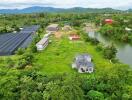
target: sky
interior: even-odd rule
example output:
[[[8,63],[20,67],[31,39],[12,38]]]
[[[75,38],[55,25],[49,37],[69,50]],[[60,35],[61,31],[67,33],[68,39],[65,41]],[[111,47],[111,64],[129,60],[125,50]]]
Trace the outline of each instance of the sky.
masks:
[[[0,0],[0,9],[16,9],[16,8],[20,9],[28,7],[37,6],[50,7],[65,8],[78,7],[93,8],[106,8],[106,7],[125,10],[126,9],[132,8],[132,0]]]

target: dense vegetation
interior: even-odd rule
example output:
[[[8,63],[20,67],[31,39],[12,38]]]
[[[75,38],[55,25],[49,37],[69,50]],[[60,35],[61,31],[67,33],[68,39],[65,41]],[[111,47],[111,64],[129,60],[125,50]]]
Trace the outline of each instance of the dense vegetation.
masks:
[[[126,43],[132,43],[132,29],[131,31],[132,27],[132,20],[131,15],[113,15],[115,16],[104,17],[106,18],[110,18],[114,21],[113,22],[112,24],[106,24],[104,23],[104,19],[102,19],[102,23],[101,21],[102,25],[100,31],[100,33],[107,37],[108,37],[114,40]]]
[[[21,27],[25,25],[40,24],[41,26],[40,30],[38,31],[39,35],[27,49],[23,50],[24,49],[19,49],[14,56],[6,57],[0,57],[0,99],[3,100],[63,100],[132,100],[132,70],[129,66],[122,64],[115,60],[116,49],[113,44],[107,47],[103,46],[99,41],[95,39],[91,39],[82,31],[83,23],[90,22],[95,22],[99,27],[100,22],[98,21],[102,19],[102,14],[46,14],[40,14],[15,15],[4,15],[0,16],[0,21],[1,33],[3,33],[2,29],[5,28],[9,31],[12,31],[12,26]],[[81,42],[73,43],[69,42],[66,33],[61,39],[57,39],[54,37],[50,38],[52,41],[46,50],[41,52],[37,52],[35,45],[39,40],[45,33],[44,28],[50,23],[59,23],[61,27],[66,23],[70,23],[78,32],[81,37]],[[94,73],[90,74],[80,74],[75,70],[71,68],[71,64],[73,59],[77,53],[88,53],[92,55],[94,64],[95,64],[95,69]],[[123,16],[127,16],[129,18],[131,14],[126,15],[122,14],[121,16],[119,13],[119,17]],[[116,15],[112,15],[113,17],[118,18]],[[6,20],[3,22],[4,18]]]

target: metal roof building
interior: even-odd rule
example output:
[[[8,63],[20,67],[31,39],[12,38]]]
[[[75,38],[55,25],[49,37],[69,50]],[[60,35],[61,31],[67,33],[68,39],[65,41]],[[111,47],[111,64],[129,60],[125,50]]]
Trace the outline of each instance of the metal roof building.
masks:
[[[29,32],[27,27],[26,30],[27,31],[22,31],[25,30],[24,28],[21,32],[17,33],[11,33],[0,35],[0,56],[10,55],[14,54],[17,49],[20,48],[24,48],[28,47],[28,45],[32,42],[34,35],[35,37],[35,32],[37,31],[39,27],[36,27],[32,26],[29,28]]]
[[[59,30],[59,25],[57,24],[53,24],[49,25],[46,29],[46,32],[55,32]]]
[[[42,39],[36,44],[37,50],[43,50],[47,47],[49,42],[49,38],[44,37],[43,39]]]

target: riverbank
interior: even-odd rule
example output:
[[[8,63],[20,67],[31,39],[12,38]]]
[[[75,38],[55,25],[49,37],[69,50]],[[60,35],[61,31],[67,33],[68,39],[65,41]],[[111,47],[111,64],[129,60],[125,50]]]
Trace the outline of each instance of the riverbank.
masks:
[[[117,58],[117,60],[118,58],[120,62],[125,64],[129,64],[127,65],[132,66],[132,62],[131,59],[132,61],[132,56],[131,52],[132,50],[132,46],[128,44],[121,43],[110,40],[112,39],[106,38],[99,33],[93,32],[89,32],[89,34],[88,34],[90,37],[98,39],[99,41],[105,45],[110,45],[108,44],[114,43],[114,44],[116,47],[118,51],[116,56]]]

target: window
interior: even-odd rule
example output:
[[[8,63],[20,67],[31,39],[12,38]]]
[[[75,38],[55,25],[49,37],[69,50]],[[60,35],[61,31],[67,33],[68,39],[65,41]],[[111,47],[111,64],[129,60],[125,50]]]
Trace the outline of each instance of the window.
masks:
[[[82,67],[81,70],[82,72],[86,72],[85,71]]]
[[[93,68],[89,68],[89,71],[92,72],[93,70]]]

